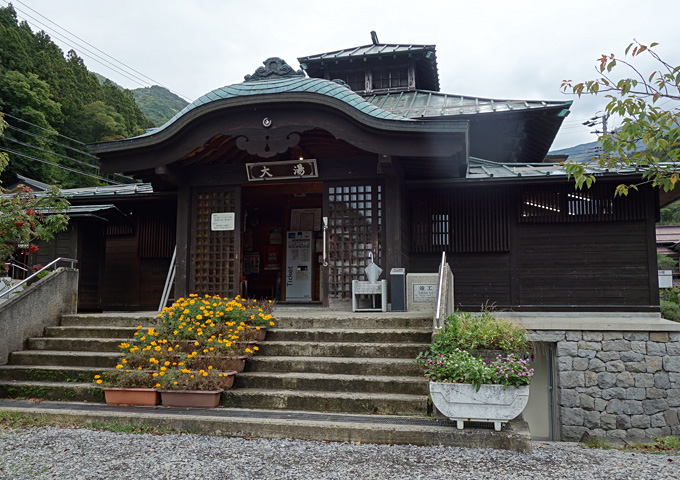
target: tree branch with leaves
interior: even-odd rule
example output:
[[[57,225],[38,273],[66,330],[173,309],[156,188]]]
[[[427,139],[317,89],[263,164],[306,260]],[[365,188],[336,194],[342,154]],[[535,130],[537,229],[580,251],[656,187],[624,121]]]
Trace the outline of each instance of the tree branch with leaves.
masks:
[[[658,44],[654,43],[648,46],[634,41],[625,49],[625,56],[631,60],[617,58],[613,53],[600,57],[597,68],[599,78],[577,83],[567,80],[562,81],[562,91],[580,96],[604,94],[608,101],[604,112],[621,118],[621,126],[613,132],[603,135],[598,139],[603,151],[592,159],[599,167],[612,170],[637,169],[642,173],[642,182],[618,185],[615,191],[616,195],[627,195],[631,189],[635,190],[643,183],[649,183],[666,191],[672,190],[680,178],[680,65],[674,66],[663,59],[654,49]],[[578,163],[566,161],[565,167],[567,174],[575,179],[577,188],[589,187],[595,182],[595,178],[587,169],[592,163]],[[656,68],[650,73],[643,73],[637,64],[641,56],[650,57]],[[624,77],[614,76],[622,70],[626,71]]]
[[[37,195],[29,188],[24,186],[18,193],[9,193],[0,187],[0,276],[4,275],[9,269],[8,264],[16,260],[16,254],[23,252],[36,252],[39,248],[34,242],[39,240],[46,241],[52,240],[55,234],[65,230],[69,219],[65,213],[69,210],[69,204],[57,187],[51,186],[48,190]],[[0,152],[0,174],[9,162],[9,157],[5,152]],[[6,125],[0,111],[0,138]]]

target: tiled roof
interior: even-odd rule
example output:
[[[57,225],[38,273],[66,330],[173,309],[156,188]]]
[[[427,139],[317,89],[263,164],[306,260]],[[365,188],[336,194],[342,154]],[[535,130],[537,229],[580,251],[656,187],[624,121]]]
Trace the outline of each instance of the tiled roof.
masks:
[[[380,55],[389,55],[403,53],[411,53],[419,51],[435,51],[436,45],[380,44],[371,44],[368,45],[350,48],[319,54],[303,57],[299,57],[298,60],[301,64],[303,63],[321,60],[336,60],[340,59],[358,57]]]
[[[368,102],[382,109],[406,118],[435,117],[500,112],[510,112],[514,111],[542,109],[554,107],[562,107],[567,110],[573,101],[540,101],[518,100],[505,100],[473,97],[420,90],[415,91],[380,93],[369,95],[365,97]]]
[[[67,189],[61,190],[61,192],[66,198],[87,197],[123,196],[153,194],[153,189],[151,183],[138,183],[136,184],[115,185],[107,186],[88,187]]]
[[[504,164],[471,157],[469,165],[469,170],[466,179],[471,180],[498,179],[526,178],[549,177],[566,177],[566,172],[564,166],[557,164],[547,164],[541,163],[537,164],[517,163]],[[634,174],[640,172],[640,169],[630,168],[623,168],[614,170],[603,168],[596,166],[587,166],[585,173],[588,174],[599,175],[614,174],[618,175],[625,174]]]
[[[348,88],[337,83],[326,79],[302,77],[291,77],[289,78],[277,78],[245,82],[219,88],[204,95],[185,107],[161,127],[150,130],[142,136],[148,136],[166,128],[191,110],[216,101],[232,98],[249,96],[288,93],[306,93],[322,95],[338,99],[359,111],[376,118],[391,120],[409,120],[401,116],[388,112],[368,102],[363,98]]]

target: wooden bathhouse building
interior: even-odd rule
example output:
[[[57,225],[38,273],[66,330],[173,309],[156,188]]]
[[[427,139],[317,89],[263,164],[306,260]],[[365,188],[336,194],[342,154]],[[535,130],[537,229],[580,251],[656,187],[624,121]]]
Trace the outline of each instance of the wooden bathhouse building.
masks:
[[[176,246],[175,297],[193,293],[232,296],[241,293],[288,302],[307,302],[338,309],[350,309],[352,279],[364,279],[364,268],[372,257],[389,282],[392,268],[403,268],[409,273],[436,272],[444,250],[455,276],[455,307],[478,312],[482,305],[518,310],[658,311],[654,225],[659,211],[658,192],[646,187],[626,197],[613,197],[614,185],[640,177],[638,172],[591,171],[598,179],[592,189],[576,190],[560,166],[542,163],[569,109],[571,101],[499,100],[441,93],[435,45],[380,44],[375,37],[373,44],[298,58],[300,68],[294,68],[279,58],[269,58],[238,84],[218,88],[197,99],[162,126],[135,138],[90,145],[106,171],[127,173],[146,184],[76,190],[71,200],[82,212],[71,227],[85,235],[79,242],[83,271],[96,264],[81,291],[81,307],[93,309],[156,309],[172,254]]]

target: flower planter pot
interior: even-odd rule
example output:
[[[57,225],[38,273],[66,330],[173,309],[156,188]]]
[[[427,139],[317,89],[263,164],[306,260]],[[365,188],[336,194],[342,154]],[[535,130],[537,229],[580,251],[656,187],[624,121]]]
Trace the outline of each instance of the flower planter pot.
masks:
[[[105,399],[107,404],[114,405],[145,406],[154,406],[158,404],[160,400],[160,396],[157,390],[150,388],[102,388],[105,394]]]
[[[472,421],[493,422],[496,431],[500,431],[502,423],[511,420],[520,414],[526,406],[529,396],[529,386],[514,387],[510,386],[505,388],[501,385],[482,385],[477,392],[474,385],[438,382],[430,382],[429,387],[433,403],[442,414],[457,422],[458,429],[462,429],[465,421]]]
[[[260,329],[258,330],[253,330],[255,331],[255,335],[254,340],[257,341],[264,341],[267,331],[267,327],[260,327]]]
[[[172,390],[161,390],[160,393],[163,406],[170,407],[210,408],[217,407],[220,403],[221,394],[223,389],[212,391],[194,391]]]

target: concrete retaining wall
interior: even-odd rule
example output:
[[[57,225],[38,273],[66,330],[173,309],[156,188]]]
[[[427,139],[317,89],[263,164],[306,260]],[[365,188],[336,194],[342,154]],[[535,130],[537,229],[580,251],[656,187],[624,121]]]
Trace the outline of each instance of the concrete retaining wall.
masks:
[[[61,315],[77,312],[78,294],[78,270],[66,268],[59,268],[54,272],[30,286],[19,295],[12,295],[11,299],[0,304],[0,366],[8,363],[9,353],[23,349],[25,340],[33,336],[42,336],[45,327],[57,325]]]
[[[601,438],[631,439],[680,434],[680,331],[587,331],[554,330],[550,331],[530,331],[533,341],[552,342],[556,343],[556,369],[557,407],[562,441],[579,441],[585,432]]]

